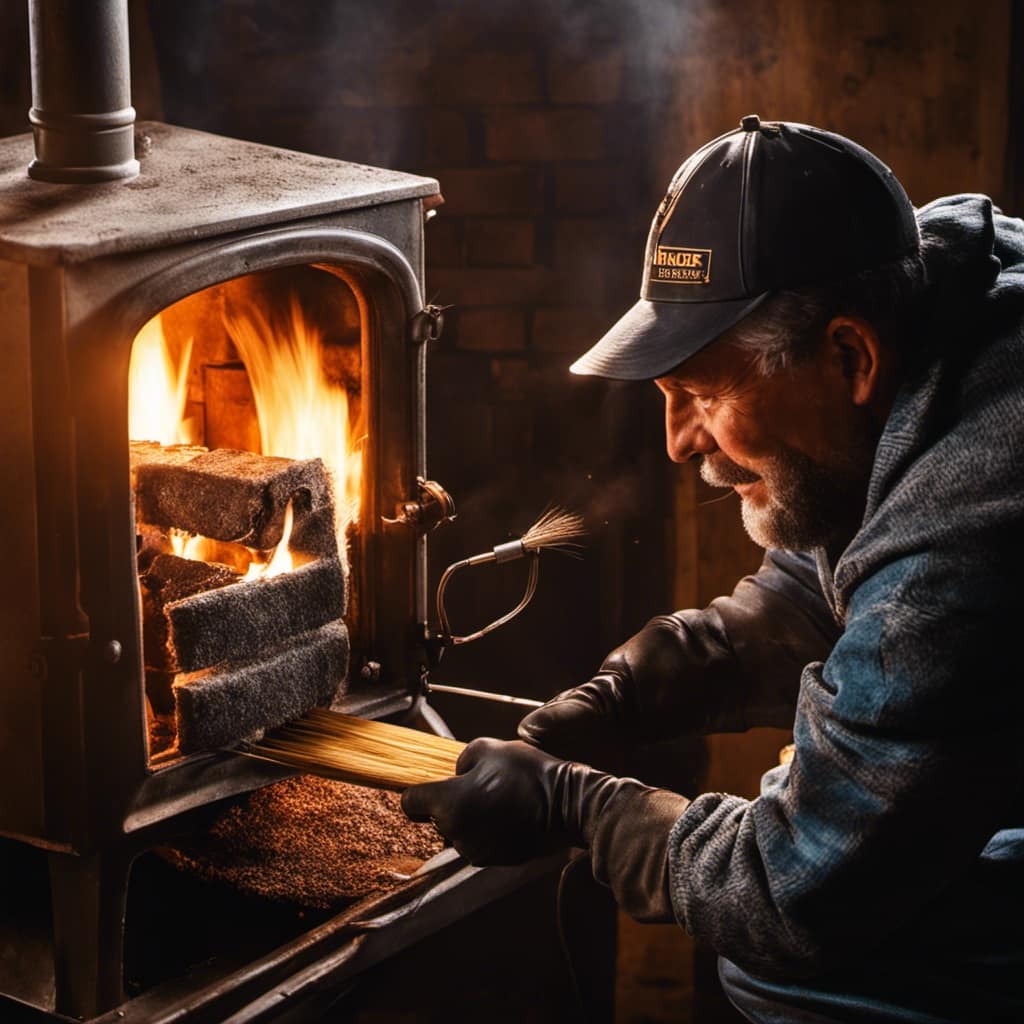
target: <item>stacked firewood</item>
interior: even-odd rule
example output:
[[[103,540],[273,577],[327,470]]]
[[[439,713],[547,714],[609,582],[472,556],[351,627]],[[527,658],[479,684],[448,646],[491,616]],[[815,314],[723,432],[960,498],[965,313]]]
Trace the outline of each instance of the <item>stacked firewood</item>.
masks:
[[[312,707],[330,704],[346,677],[350,643],[343,618],[347,602],[347,570],[336,540],[334,502],[329,478],[320,459],[291,460],[232,450],[157,445],[144,442],[131,444],[142,598],[147,697],[155,717],[173,750],[185,752],[220,748],[292,719]],[[288,546],[297,567],[279,575],[246,579],[243,574],[249,553],[268,555],[282,540],[289,503],[294,515]],[[203,538],[206,561],[173,554],[171,537],[175,532]]]

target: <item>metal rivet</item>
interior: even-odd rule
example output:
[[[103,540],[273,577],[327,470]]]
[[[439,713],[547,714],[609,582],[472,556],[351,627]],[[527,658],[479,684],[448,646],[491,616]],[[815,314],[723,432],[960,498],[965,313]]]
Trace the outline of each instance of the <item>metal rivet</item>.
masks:
[[[122,644],[114,638],[105,644],[103,650],[103,660],[108,664],[113,665],[118,663],[122,655]]]

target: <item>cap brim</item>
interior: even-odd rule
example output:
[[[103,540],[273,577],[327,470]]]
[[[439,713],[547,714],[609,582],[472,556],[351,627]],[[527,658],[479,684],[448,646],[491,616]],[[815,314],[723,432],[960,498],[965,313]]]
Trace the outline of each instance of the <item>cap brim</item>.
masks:
[[[667,374],[738,322],[764,300],[768,292],[751,298],[710,302],[677,302],[640,300],[589,350],[570,366],[570,372],[628,381],[650,380]]]

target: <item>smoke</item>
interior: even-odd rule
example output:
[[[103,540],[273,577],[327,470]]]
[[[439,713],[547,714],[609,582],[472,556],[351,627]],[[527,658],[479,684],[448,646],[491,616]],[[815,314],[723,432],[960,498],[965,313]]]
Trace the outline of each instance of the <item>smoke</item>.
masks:
[[[498,68],[492,81],[469,82],[460,96],[460,76],[475,57],[498,53],[522,53],[534,60],[538,91],[533,102],[548,102],[557,71],[612,50],[622,57],[622,102],[637,105],[660,91],[667,61],[694,45],[700,4],[660,0],[343,0],[298,3],[293,0],[175,0],[147,0],[148,11],[167,119],[177,124],[373,164],[413,169],[431,127],[423,117],[424,108],[461,110],[512,101]],[[634,118],[620,118],[615,130],[619,138],[640,140],[646,126]]]

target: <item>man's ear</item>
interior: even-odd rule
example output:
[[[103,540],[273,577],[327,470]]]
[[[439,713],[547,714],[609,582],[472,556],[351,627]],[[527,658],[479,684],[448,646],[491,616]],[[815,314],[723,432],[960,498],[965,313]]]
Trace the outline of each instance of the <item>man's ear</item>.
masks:
[[[848,382],[850,398],[855,405],[866,406],[878,397],[881,389],[882,365],[884,355],[878,333],[874,326],[862,318],[854,316],[835,316],[826,327],[826,337],[838,359],[843,377]]]

